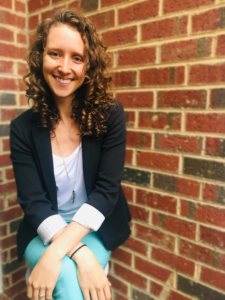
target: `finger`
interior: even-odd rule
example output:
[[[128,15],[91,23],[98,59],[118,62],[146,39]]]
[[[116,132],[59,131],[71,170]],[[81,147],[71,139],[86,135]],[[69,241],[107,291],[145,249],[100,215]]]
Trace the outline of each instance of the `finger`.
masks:
[[[39,295],[39,300],[46,300],[46,292],[45,287],[43,290],[43,288],[39,290],[39,294],[38,297]]]
[[[83,293],[84,299],[86,300],[90,300],[90,295],[88,290],[84,291],[82,291]]]
[[[106,285],[104,288],[105,299],[108,300],[112,299],[111,298],[111,292],[109,286],[110,285]]]
[[[98,291],[98,299],[101,300],[105,300],[105,294],[103,290],[99,290],[101,291]]]
[[[51,300],[52,298],[52,296],[53,290],[49,288],[45,291],[45,296],[46,300]],[[43,299],[38,299],[41,300]]]
[[[27,292],[27,294],[28,298],[32,298],[33,294],[33,289],[32,285],[28,283]]]
[[[97,294],[95,290],[93,290],[89,293],[91,293],[91,299],[94,300],[98,300]]]
[[[33,289],[33,300],[40,300],[39,297],[39,289]]]

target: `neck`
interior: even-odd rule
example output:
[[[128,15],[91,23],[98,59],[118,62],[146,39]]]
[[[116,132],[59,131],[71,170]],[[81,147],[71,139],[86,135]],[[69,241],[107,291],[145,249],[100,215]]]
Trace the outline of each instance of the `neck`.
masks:
[[[63,122],[64,123],[73,122],[75,121],[70,118],[72,106],[72,102],[73,98],[71,97],[66,99],[64,98],[59,98],[55,99],[55,103],[58,109],[60,117]]]

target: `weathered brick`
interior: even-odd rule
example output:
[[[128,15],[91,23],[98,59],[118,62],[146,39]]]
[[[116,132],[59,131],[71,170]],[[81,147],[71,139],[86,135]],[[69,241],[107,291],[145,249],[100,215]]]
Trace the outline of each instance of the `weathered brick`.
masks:
[[[136,169],[129,168],[125,167],[124,170],[123,178],[122,179],[123,181],[139,185],[143,186],[150,187],[150,179],[151,173],[147,171],[144,171]]]
[[[152,250],[152,259],[157,261],[170,267],[174,270],[178,271],[179,272],[187,274],[191,276],[193,276],[194,275],[195,265],[193,262],[182,257],[158,248],[153,247]]]
[[[26,18],[24,17],[22,17],[16,14],[13,14],[7,11],[0,11],[0,23],[15,26],[20,28],[25,29],[26,25]]]
[[[177,203],[177,199],[173,197],[166,195],[159,194],[157,193],[149,192],[139,189],[137,189],[136,192],[136,203],[141,204],[147,207],[150,207],[155,209],[164,211],[175,214],[176,212]]]
[[[151,142],[152,138],[151,134],[142,132],[128,131],[127,130],[126,145],[130,147],[147,148],[149,149],[151,146]]]
[[[123,192],[125,197],[127,201],[133,202],[133,188],[123,185],[122,186]]]
[[[1,109],[1,120],[4,121],[9,121],[16,118],[18,116],[26,110],[24,109]]]
[[[187,113],[186,120],[186,131],[197,132],[220,133],[225,133],[225,125],[224,127],[225,121],[225,114],[211,113],[206,114],[202,114],[198,113],[198,114]]]
[[[0,89],[3,90],[9,90],[16,91],[18,88],[18,84],[16,79],[12,78],[0,78]]]
[[[203,195],[203,199],[206,201],[208,201],[220,204],[225,205],[225,187],[221,186],[214,185],[212,184],[205,184],[204,186]]]
[[[187,16],[181,16],[183,17],[179,17],[162,20],[148,23],[141,25],[141,39],[142,41],[146,41],[154,39],[166,38],[167,37],[178,36],[183,35],[187,33],[187,28],[188,20]]]
[[[130,49],[122,50],[118,51],[118,66],[130,66],[142,64],[150,64],[155,62],[156,58],[156,47],[142,47],[140,48]]]
[[[10,233],[17,232],[20,224],[21,223],[21,219],[15,221],[12,221],[10,224]]]
[[[114,296],[115,300],[128,300],[128,298],[120,294],[116,293],[114,293]]]
[[[180,294],[173,290],[170,290],[170,292],[167,298],[167,300],[193,300],[190,298]]]
[[[222,89],[213,89],[211,90],[210,103],[210,107],[213,108],[220,108],[224,109],[225,107],[225,89],[221,88]]]
[[[31,13],[35,11],[36,10],[46,7],[50,5],[50,0],[30,0],[28,3],[28,12]]]
[[[134,150],[126,149],[125,158],[125,163],[128,164],[132,164],[133,158],[133,154],[134,156],[133,151]]]
[[[174,172],[178,172],[179,166],[179,157],[174,155],[167,155],[159,153],[148,152],[138,151],[136,156],[137,160],[137,164],[138,166],[147,167],[149,168],[161,170]]]
[[[139,300],[155,300],[147,294],[143,292],[138,290],[132,289],[132,299]]]
[[[135,112],[131,111],[125,111],[125,116],[126,126],[129,127],[134,127],[135,117]]]
[[[7,225],[1,225],[0,228],[0,236],[3,237],[7,235]]]
[[[111,255],[111,257],[116,259],[130,266],[131,266],[132,256],[132,254],[131,253],[126,251],[119,248],[115,250],[114,250]]]
[[[18,206],[19,207],[12,208],[8,210],[2,211],[0,215],[0,219],[2,223],[3,222],[12,221],[12,220],[23,216],[23,214],[22,209]]]
[[[20,293],[16,296],[15,295],[14,300],[22,300],[26,299],[27,295],[27,292],[25,288],[25,291]]]
[[[115,18],[114,14],[114,10],[110,10],[112,11],[109,11],[102,13],[90,16],[89,19],[95,24],[96,28],[100,30],[101,29],[106,29],[110,27],[114,27],[114,18]]]
[[[114,46],[128,44],[137,42],[137,27],[135,26],[131,26],[133,27],[128,27],[121,29],[111,30],[104,33],[102,33],[102,37],[103,41],[108,45],[106,46]]]
[[[26,287],[26,283],[24,279],[23,281],[21,281],[15,285],[14,285],[8,289],[5,290],[5,294],[8,296],[8,300],[9,299],[20,292],[20,291],[25,289]]]
[[[12,274],[12,282],[13,284],[18,281],[22,279],[20,278],[25,278],[25,274],[27,269],[26,267],[24,268],[23,268],[17,271]]]
[[[141,254],[147,256],[148,246],[147,244],[135,239],[131,237],[129,237],[125,242],[123,245],[123,246],[132,250],[133,251]],[[139,226],[141,226],[140,224]]]
[[[12,7],[12,0],[1,0],[0,5],[0,7],[8,8],[11,9]]]
[[[167,269],[152,263],[139,257],[135,257],[135,268],[141,272],[147,275],[157,279],[161,281],[166,282],[172,273],[169,269],[168,271]]]
[[[125,8],[120,9],[118,13],[118,18],[119,24],[123,24],[128,23],[133,21],[142,20],[152,17],[154,17],[158,15],[159,5],[159,1],[157,0],[153,0],[149,1],[150,0],[139,3],[136,3],[132,5]]]
[[[180,275],[178,275],[177,288],[180,291],[186,294],[198,298],[196,299],[205,300],[224,300],[224,294],[223,294],[204,285],[197,282],[191,280]]]
[[[184,160],[184,165],[183,170],[184,174],[215,180],[221,181],[225,181],[225,164],[220,162],[205,160],[198,159],[185,157]]]
[[[38,15],[34,15],[28,18],[28,26],[30,30],[34,29],[38,26],[39,22],[39,17]]]
[[[2,239],[1,240],[1,247],[2,249],[6,249],[16,245],[17,240],[16,235],[16,234],[12,235],[6,237]]]
[[[155,282],[151,281],[150,287],[150,291],[153,295],[157,296],[161,296],[160,295],[163,289],[163,286]]]
[[[13,45],[11,45],[0,43],[0,56],[2,56],[12,58],[21,59],[25,59],[26,55],[26,48],[21,47],[17,47]]]
[[[157,107],[164,108],[168,107],[175,108],[195,108],[193,109],[200,108],[205,108],[206,106],[206,91],[204,90],[177,90],[173,91],[159,91],[157,95]]]
[[[200,137],[193,137],[176,135],[160,134],[156,134],[155,137],[155,148],[158,149],[169,151],[178,152],[201,154],[202,144],[202,138]]]
[[[174,113],[154,112],[142,112],[142,110],[139,114],[139,124],[138,126],[142,128],[159,129],[176,130],[180,130],[181,124],[181,114],[179,113]]]
[[[25,1],[15,0],[15,7],[16,11],[22,12],[25,13],[26,12],[26,8]]]
[[[153,225],[158,226],[166,230],[178,235],[186,237],[191,239],[195,239],[196,233],[196,224],[194,223],[188,222],[182,219],[177,218],[165,215],[160,213],[156,213],[154,212],[152,216],[152,221]]]
[[[154,180],[153,185],[154,187],[171,193],[175,193],[188,196],[191,197],[198,198],[200,193],[200,183],[193,180],[166,175],[165,175],[154,173],[153,175]]]
[[[191,84],[210,83],[216,83],[225,82],[225,64],[205,65],[201,64],[203,65],[193,65],[190,67],[189,82]]]
[[[136,86],[136,72],[134,71],[124,71],[122,72],[117,72],[113,73],[113,79],[115,87],[129,87]]]
[[[98,9],[98,0],[94,0],[90,1],[91,0],[82,0],[82,4],[83,12],[89,12],[94,11]]]
[[[9,41],[14,41],[14,35],[13,31],[10,30],[2,27],[0,27],[0,40]]]
[[[140,287],[138,288],[146,289],[147,285],[147,279],[144,277],[132,271],[131,270],[124,267],[115,263],[114,264],[114,270],[116,275],[122,278],[126,281],[134,285],[135,286]]]
[[[223,157],[225,157],[225,141],[224,139],[209,137],[206,138],[206,143],[205,150],[207,155]]]
[[[200,280],[223,290],[225,289],[224,284],[225,277],[225,273],[224,273],[210,269],[206,267],[202,266],[201,269]]]
[[[193,0],[189,1],[181,0],[168,0],[164,1],[164,13],[169,13],[176,12],[184,10],[188,10],[214,4],[215,0]]]
[[[120,280],[110,274],[106,277],[108,277],[108,279],[111,283],[114,288],[120,292],[126,295],[128,291],[128,289],[127,285]]]
[[[221,35],[217,37],[217,40],[216,53],[217,56],[224,56],[225,54],[225,35]]]
[[[55,7],[57,8],[50,9],[46,11],[41,14],[41,19],[42,21],[46,19],[47,18],[51,17],[52,16],[60,9],[65,8],[65,6],[61,6],[59,7]]]
[[[4,155],[0,155],[0,166],[2,166],[11,165],[12,163],[10,159],[10,155],[8,154],[2,154]]]
[[[68,8],[71,10],[77,10],[78,12],[82,12],[82,2],[80,0],[76,0],[72,2],[71,1],[68,5]]]
[[[0,61],[0,72],[3,73],[11,73],[12,75],[13,71],[13,64],[14,66],[13,62],[9,61],[2,61],[4,60]]]
[[[28,100],[26,96],[23,94],[22,93],[19,97],[19,102],[20,106],[26,106],[28,104]]]
[[[221,249],[224,249],[225,245],[225,232],[222,232],[213,228],[206,227],[204,226],[200,226],[200,241],[204,242],[210,245],[217,247]]]
[[[116,99],[117,99],[122,103],[124,108],[151,108],[153,105],[153,92],[149,91],[151,92],[130,92],[116,93]]]
[[[141,221],[142,222],[149,223],[149,210],[138,206],[137,205],[133,205],[129,204],[129,209],[133,220]]]
[[[11,259],[16,259],[18,257],[17,252],[17,246],[11,249],[10,250],[10,255]]]
[[[17,35],[17,42],[20,43],[26,44],[27,42],[26,35],[20,33],[18,34]]]
[[[166,85],[183,84],[185,76],[184,71],[184,67],[180,66],[178,67],[171,67],[157,68],[145,69],[140,71],[140,85],[143,86],[157,86]]]
[[[127,0],[102,0],[101,3],[102,7],[110,6],[113,5],[118,4],[129,1]]]
[[[168,250],[174,251],[175,245],[175,238],[172,236],[164,232],[148,227],[137,224],[136,225],[136,237],[140,239],[148,242],[154,245],[156,245]]]
[[[215,30],[219,29],[221,26],[223,29],[221,22],[223,18],[221,18],[222,16],[222,10],[218,9],[214,9],[202,13],[193,15],[192,18],[192,32],[198,32]]]

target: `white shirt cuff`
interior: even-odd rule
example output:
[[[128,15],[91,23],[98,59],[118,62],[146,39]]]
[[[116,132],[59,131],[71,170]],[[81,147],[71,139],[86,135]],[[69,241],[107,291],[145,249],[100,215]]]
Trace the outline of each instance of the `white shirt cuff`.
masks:
[[[37,230],[37,232],[40,237],[45,245],[47,245],[50,241],[53,236],[62,229],[67,226],[67,222],[59,215],[55,214],[57,215],[53,215],[45,219],[39,226]]]
[[[92,206],[86,203],[81,206],[72,219],[74,221],[84,226],[85,227],[94,231],[97,231],[100,227],[105,219],[104,215],[102,213]]]

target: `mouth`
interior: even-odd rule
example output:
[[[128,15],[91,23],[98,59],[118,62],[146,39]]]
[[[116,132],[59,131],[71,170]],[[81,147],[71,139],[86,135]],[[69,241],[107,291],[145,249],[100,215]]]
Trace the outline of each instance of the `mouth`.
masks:
[[[54,78],[58,84],[65,86],[69,85],[73,80],[74,82],[74,79],[70,78],[66,78],[64,79],[57,76],[53,75]]]

